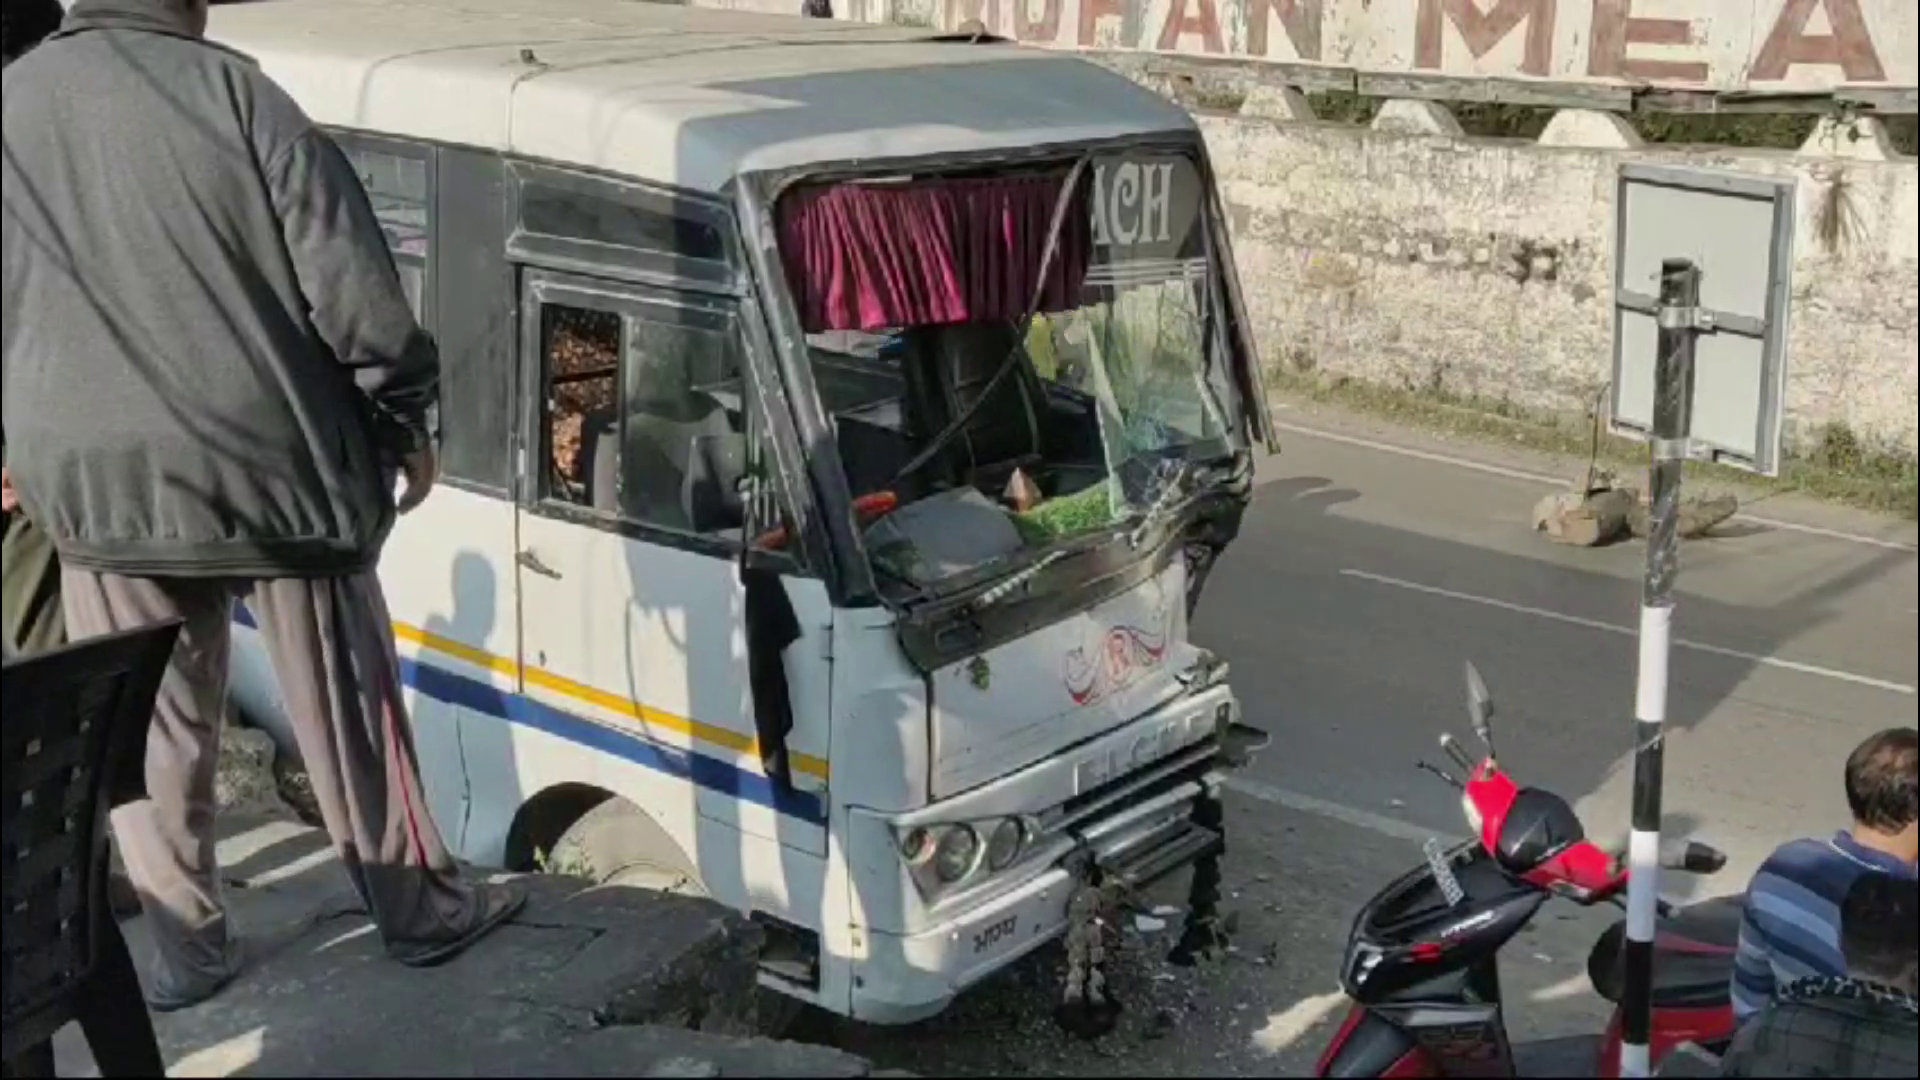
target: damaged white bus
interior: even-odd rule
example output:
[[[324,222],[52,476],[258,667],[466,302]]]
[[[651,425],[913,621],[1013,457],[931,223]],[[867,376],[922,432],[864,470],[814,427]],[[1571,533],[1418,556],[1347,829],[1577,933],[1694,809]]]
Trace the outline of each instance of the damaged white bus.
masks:
[[[443,485],[395,530],[381,560],[433,813],[457,854],[477,864],[528,870],[544,859],[615,882],[702,892],[764,926],[763,986],[872,1023],[911,1022],[1085,918],[1102,896],[1195,866],[1187,948],[1213,933],[1223,773],[1261,739],[1241,722],[1224,663],[1188,641],[1190,606],[1250,499],[1254,451],[1272,437],[1218,199],[1199,132],[1183,110],[1099,67],[1064,55],[908,30],[618,0],[281,0],[214,7],[210,37],[256,58],[356,160],[418,311],[443,354]],[[234,672],[239,707],[289,747],[270,668],[254,634],[240,630]],[[1064,998],[1099,1014],[1098,970],[1073,966]]]

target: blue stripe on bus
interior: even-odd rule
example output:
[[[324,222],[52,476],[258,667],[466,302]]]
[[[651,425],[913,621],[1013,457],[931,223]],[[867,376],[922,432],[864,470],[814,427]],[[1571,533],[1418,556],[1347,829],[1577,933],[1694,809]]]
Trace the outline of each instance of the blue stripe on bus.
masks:
[[[402,681],[426,697],[545,733],[691,783],[711,791],[763,806],[813,825],[824,825],[828,814],[823,799],[814,793],[789,790],[761,773],[709,755],[670,746],[572,714],[541,702],[425,662],[404,657],[400,659]],[[236,605],[235,622],[252,629],[257,625],[244,605]]]

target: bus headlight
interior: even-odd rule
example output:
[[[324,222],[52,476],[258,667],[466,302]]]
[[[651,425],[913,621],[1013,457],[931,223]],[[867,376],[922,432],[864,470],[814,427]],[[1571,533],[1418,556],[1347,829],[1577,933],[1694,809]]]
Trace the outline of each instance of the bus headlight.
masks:
[[[1026,843],[1027,832],[1023,823],[1017,818],[1007,818],[999,821],[988,835],[986,851],[986,863],[989,871],[999,871],[1011,864],[1017,859]]]
[[[1002,871],[1018,862],[1030,849],[1038,833],[1025,819],[1015,816],[970,822],[933,824],[902,829],[895,835],[901,855],[918,887],[928,899],[971,882],[985,874]]]
[[[947,829],[936,843],[932,858],[933,869],[937,878],[944,884],[954,884],[966,878],[975,867],[980,849],[978,836],[969,825],[957,825]]]
[[[937,840],[932,831],[925,828],[913,828],[900,837],[900,848],[903,858],[910,864],[922,863],[932,855]]]

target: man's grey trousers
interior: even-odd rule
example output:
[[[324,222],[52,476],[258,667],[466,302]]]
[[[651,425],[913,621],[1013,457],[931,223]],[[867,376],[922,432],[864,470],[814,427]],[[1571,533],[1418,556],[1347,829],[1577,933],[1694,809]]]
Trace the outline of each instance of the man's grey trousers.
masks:
[[[146,758],[147,799],[120,807],[110,819],[130,878],[142,898],[158,953],[147,988],[156,1007],[191,1003],[217,990],[236,973],[240,960],[227,921],[215,851],[215,781],[227,686],[234,603],[243,597],[268,650],[322,817],[345,866],[389,948],[397,953],[451,943],[476,931],[489,915],[483,895],[464,883],[427,810],[400,683],[390,619],[378,580],[371,572],[332,578],[258,580],[124,577],[63,567],[64,614],[74,640],[176,617],[185,623],[158,697]]]

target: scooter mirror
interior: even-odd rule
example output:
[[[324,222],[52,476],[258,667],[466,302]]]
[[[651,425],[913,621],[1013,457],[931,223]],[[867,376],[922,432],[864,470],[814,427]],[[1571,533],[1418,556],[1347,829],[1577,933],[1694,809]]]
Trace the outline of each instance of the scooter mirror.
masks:
[[[1472,726],[1478,738],[1486,745],[1489,756],[1493,756],[1493,745],[1490,721],[1495,711],[1493,700],[1481,676],[1472,662],[1468,661],[1465,666],[1469,709]]]

